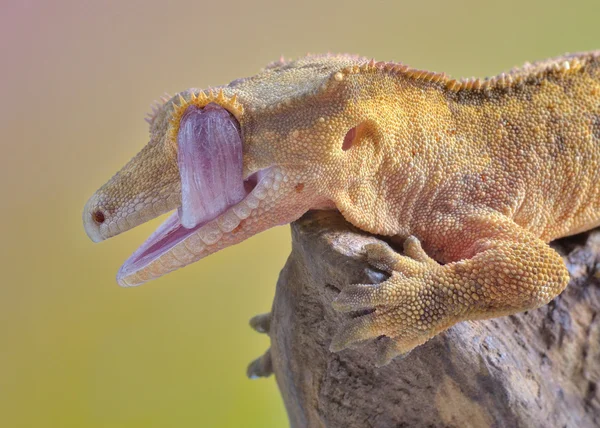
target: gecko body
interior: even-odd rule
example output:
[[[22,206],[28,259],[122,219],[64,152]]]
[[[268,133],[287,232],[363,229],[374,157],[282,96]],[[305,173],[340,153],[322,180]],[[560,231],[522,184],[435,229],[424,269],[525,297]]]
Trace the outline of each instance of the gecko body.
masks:
[[[210,91],[189,89],[165,101],[150,119],[150,143],[88,201],[83,214],[86,231],[95,242],[106,239],[168,211],[178,210],[125,264],[117,277],[120,285],[135,285],[151,280],[274,226],[294,221],[309,209],[338,209],[351,224],[365,231],[405,241],[402,255],[385,244],[365,248],[370,263],[391,276],[379,285],[356,284],[345,286],[333,304],[338,311],[366,311],[364,315],[349,320],[332,339],[331,350],[338,351],[356,343],[383,335],[393,338],[378,358],[381,365],[419,345],[456,322],[507,315],[545,305],[564,289],[570,277],[561,257],[546,243],[600,225],[600,55],[596,52],[569,55],[528,65],[489,79],[454,80],[442,74],[417,70],[398,63],[376,62],[348,55],[309,56],[295,61],[273,63],[258,74]],[[185,171],[196,173],[199,167],[184,158],[182,148],[195,148],[196,140],[209,144],[231,133],[234,126],[239,134],[240,166],[245,192],[211,217],[183,196],[193,193],[183,179]],[[183,227],[178,219],[197,209],[203,212]],[[201,168],[202,174],[225,159],[216,157]],[[226,135],[214,128],[230,129]],[[212,157],[216,146],[205,152]]]

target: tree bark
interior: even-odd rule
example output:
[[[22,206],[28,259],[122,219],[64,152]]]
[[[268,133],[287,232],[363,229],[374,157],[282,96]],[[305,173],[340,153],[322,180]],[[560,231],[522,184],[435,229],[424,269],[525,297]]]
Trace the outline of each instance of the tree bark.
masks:
[[[274,372],[293,427],[387,427],[600,427],[600,230],[560,240],[552,244],[563,256],[573,279],[564,293],[549,304],[536,310],[491,320],[460,323],[414,350],[403,359],[397,358],[385,367],[375,368],[375,352],[378,342],[390,339],[381,338],[370,344],[337,353],[329,352],[329,345],[334,333],[350,315],[334,312],[331,302],[345,285],[353,283],[379,282],[387,277],[366,265],[363,246],[381,239],[352,228],[336,211],[309,212],[292,226],[293,250],[280,276],[271,315],[259,316],[252,320],[253,327],[270,333],[272,349],[250,366],[248,374],[261,376]]]

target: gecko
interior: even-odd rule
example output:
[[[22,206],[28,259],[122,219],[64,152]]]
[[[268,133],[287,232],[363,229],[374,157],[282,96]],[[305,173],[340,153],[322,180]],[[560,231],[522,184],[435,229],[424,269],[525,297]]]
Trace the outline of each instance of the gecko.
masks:
[[[149,143],[89,199],[82,214],[86,232],[94,242],[105,240],[167,212],[174,212],[122,266],[116,278],[121,286],[136,286],[196,261],[272,227],[293,222],[311,209],[338,210],[349,223],[364,231],[403,242],[402,253],[385,244],[371,244],[364,248],[369,264],[390,276],[379,284],[347,284],[332,302],[336,311],[363,314],[347,320],[332,337],[330,349],[335,352],[383,336],[391,338],[376,357],[379,366],[405,354],[456,323],[508,315],[545,305],[562,292],[569,280],[569,273],[559,254],[547,244],[552,240],[600,226],[600,51],[572,54],[528,64],[491,78],[458,80],[441,73],[419,70],[400,63],[376,61],[353,55],[314,55],[271,63],[256,75],[210,89],[191,88],[158,102],[149,116]]]

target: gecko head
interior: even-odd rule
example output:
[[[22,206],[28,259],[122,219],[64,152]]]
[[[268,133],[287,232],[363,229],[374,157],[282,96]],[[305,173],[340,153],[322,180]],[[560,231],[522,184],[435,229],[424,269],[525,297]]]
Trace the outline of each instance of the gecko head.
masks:
[[[356,135],[353,119],[346,111],[351,98],[344,89],[342,71],[359,62],[357,57],[308,57],[292,63],[275,63],[256,76],[237,80],[224,87],[206,91],[190,89],[163,101],[150,117],[150,141],[140,152],[90,198],[84,208],[83,223],[88,235],[95,243],[114,236],[169,211],[174,211],[124,264],[117,275],[118,284],[125,286],[138,285],[193,262],[272,227],[292,222],[311,208],[333,208],[334,188],[340,186],[345,152]]]

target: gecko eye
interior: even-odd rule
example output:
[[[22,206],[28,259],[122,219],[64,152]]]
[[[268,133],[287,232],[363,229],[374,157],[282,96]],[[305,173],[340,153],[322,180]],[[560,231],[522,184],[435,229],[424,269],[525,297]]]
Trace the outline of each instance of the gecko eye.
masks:
[[[344,138],[342,146],[342,150],[345,151],[349,150],[352,146],[354,142],[356,135],[356,127],[352,127],[346,134]]]
[[[92,217],[94,221],[98,224],[100,224],[104,223],[105,219],[105,216],[102,211],[98,210],[92,213]]]

